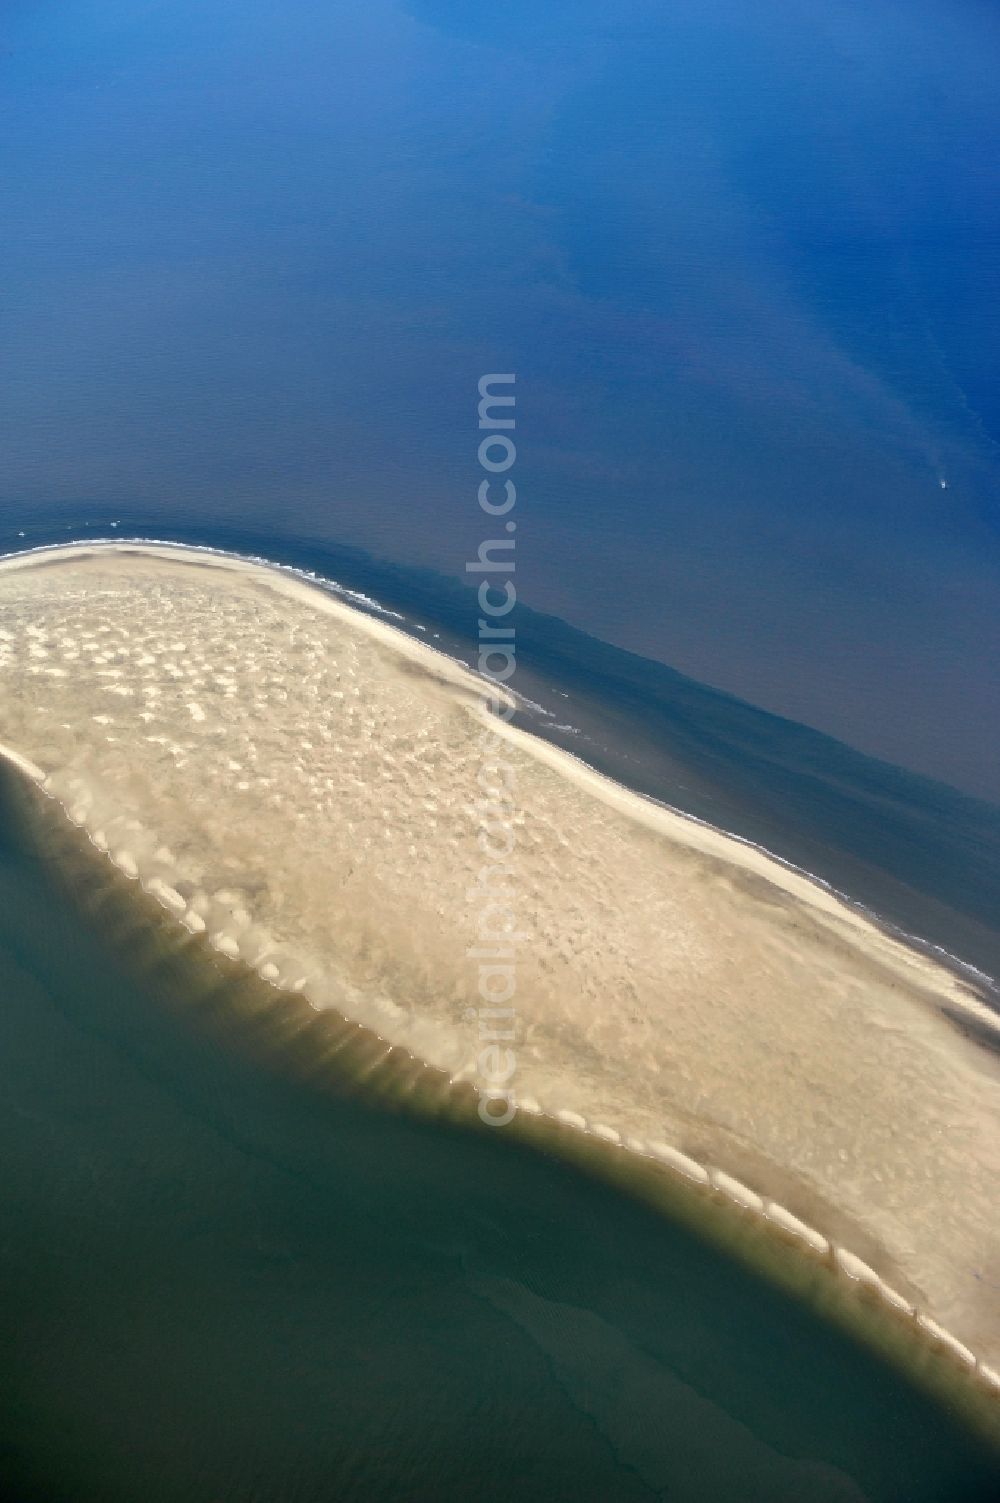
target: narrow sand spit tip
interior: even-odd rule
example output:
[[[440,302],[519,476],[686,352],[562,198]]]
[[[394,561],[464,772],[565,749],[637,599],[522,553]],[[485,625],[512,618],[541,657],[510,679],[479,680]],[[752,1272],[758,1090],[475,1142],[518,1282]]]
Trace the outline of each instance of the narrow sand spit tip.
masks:
[[[757,849],[634,793],[489,711],[496,687],[401,631],[278,569],[171,546],[99,543],[0,560],[2,733],[24,773],[84,820],[97,849],[128,852],[151,892],[193,932],[208,932],[220,953],[278,969],[270,983],[304,985],[307,1002],[363,1021],[446,1076],[460,1078],[481,1047],[466,1018],[486,902],[469,899],[485,881],[475,819],[487,766],[513,791],[511,882],[518,926],[515,1093],[523,1105],[559,1102],[558,1121],[607,1145],[621,1143],[749,1212],[763,1211],[776,1232],[823,1257],[829,1239],[891,1269],[964,1352],[972,1345],[995,1370],[1000,1353],[1000,1308],[984,1310],[979,1270],[997,1264],[1000,1199],[1000,1057],[954,1025],[956,1015],[997,1031],[981,999],[932,955],[908,946],[822,886]],[[54,675],[32,674],[31,642],[45,650]],[[745,1165],[756,1191],[732,1176],[705,1164]],[[777,1204],[792,1196],[803,1222]],[[698,1144],[691,1158],[673,1143]]]

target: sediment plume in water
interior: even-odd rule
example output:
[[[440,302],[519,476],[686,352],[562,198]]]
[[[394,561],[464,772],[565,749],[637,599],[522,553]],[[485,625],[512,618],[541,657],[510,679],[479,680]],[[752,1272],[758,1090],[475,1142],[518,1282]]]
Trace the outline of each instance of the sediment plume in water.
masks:
[[[185,928],[185,942],[254,969],[295,1032],[306,1007],[331,1014],[320,1055],[373,1090],[393,1079],[473,1117],[483,1049],[478,951],[484,943],[482,803],[502,780],[511,835],[502,904],[516,929],[512,1091],[519,1135],[558,1140],[566,1155],[621,1161],[747,1218],[761,1237],[789,1244],[887,1311],[989,1384],[1000,1353],[1000,1311],[989,1280],[1000,1264],[996,1214],[1000,1164],[1000,1064],[981,1040],[996,1022],[971,989],[930,957],[915,953],[809,881],[754,850],[641,799],[490,713],[492,688],[430,649],[277,571],[173,549],[106,545],[21,557],[0,564],[0,736],[94,845]],[[962,1034],[949,1015],[957,1010],[978,1026]]]

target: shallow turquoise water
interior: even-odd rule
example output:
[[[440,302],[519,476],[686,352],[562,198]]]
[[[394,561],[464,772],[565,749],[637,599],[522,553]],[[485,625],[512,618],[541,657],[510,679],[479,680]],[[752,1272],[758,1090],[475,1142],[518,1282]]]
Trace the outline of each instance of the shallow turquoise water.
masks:
[[[324,1061],[324,1027],[269,990],[214,968],[143,917],[119,885],[106,887],[93,864],[73,892],[7,797],[0,860],[0,1106],[4,1133],[0,1324],[6,1356],[0,1376],[0,1465],[9,1496],[80,1503],[142,1500],[499,1499],[843,1500],[925,1503],[989,1497],[999,1477],[989,1457],[958,1423],[834,1330],[705,1243],[610,1188],[501,1134],[480,1136],[368,1105],[337,1089]]]

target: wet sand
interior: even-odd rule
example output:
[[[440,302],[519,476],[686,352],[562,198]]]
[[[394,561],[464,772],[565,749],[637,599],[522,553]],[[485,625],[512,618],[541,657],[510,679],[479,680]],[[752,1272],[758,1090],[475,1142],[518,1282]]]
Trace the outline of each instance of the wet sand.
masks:
[[[0,738],[97,844],[195,934],[321,1009],[334,1009],[459,1081],[477,1081],[482,1043],[474,949],[483,942],[478,805],[499,776],[511,794],[515,840],[509,859],[509,903],[518,927],[513,1088],[521,1114],[539,1112],[646,1154],[777,1226],[821,1258],[835,1244],[844,1276],[868,1279],[867,1264],[898,1294],[897,1299],[990,1363],[1000,1358],[1000,1236],[996,1233],[1000,1153],[1000,1077],[995,1018],[955,974],[896,940],[814,883],[731,838],[644,800],[488,712],[489,687],[440,654],[285,573],[178,549],[104,544],[23,556],[0,564]]]

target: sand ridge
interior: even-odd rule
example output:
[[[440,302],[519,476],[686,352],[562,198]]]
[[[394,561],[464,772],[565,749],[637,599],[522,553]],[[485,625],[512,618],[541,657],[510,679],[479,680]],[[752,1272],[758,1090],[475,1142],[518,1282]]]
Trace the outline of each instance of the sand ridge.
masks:
[[[978,1353],[1000,1354],[1000,1241],[995,1231],[1000,1162],[1000,1075],[995,1057],[959,1035],[940,1013],[945,1002],[994,1023],[963,983],[928,956],[908,948],[817,884],[730,837],[632,794],[563,752],[489,715],[490,688],[440,652],[284,573],[184,549],[108,543],[19,556],[0,564],[0,738],[22,756],[93,840],[192,930],[318,1006],[334,1007],[459,1079],[473,1075],[479,1040],[467,1017],[476,982],[466,951],[477,941],[468,894],[480,865],[474,816],[486,733],[515,770],[513,881],[527,934],[518,951],[516,1092],[525,1104],[692,1165],[750,1208],[788,1216],[855,1250],[898,1290]]]

